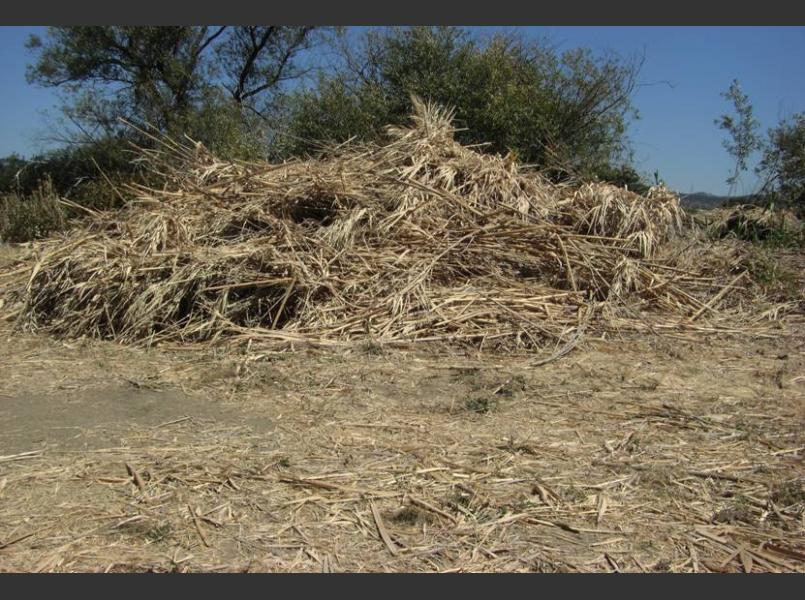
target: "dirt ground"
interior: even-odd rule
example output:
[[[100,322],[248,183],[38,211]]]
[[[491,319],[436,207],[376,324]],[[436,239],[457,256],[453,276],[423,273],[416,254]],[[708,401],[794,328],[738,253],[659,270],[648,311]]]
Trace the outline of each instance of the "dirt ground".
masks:
[[[203,347],[138,348],[90,340],[65,341],[16,331],[0,321],[0,571],[583,571],[684,572],[805,571],[805,320],[801,314],[790,317],[777,336],[759,337],[628,336],[586,340],[562,359],[537,367],[525,356],[480,355],[447,347],[405,352],[364,345],[340,352],[305,349],[279,353],[252,348],[246,353]]]
[[[283,353],[230,353],[206,348],[136,348],[95,341],[61,341],[43,336],[0,330],[0,571],[805,571],[805,334],[795,319],[781,335],[766,339],[645,337],[586,341],[563,359],[532,368],[525,357],[483,356],[447,350],[409,352],[365,346],[342,352],[305,350]]]

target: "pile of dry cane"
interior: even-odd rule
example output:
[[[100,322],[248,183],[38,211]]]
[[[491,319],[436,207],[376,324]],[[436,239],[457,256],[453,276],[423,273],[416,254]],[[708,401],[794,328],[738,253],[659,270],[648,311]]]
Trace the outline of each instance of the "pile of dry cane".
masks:
[[[36,245],[36,257],[18,279],[16,317],[23,326],[69,336],[88,336],[137,343],[207,341],[220,338],[329,345],[361,340],[393,345],[424,341],[465,342],[489,348],[555,348],[584,329],[602,331],[623,329],[731,331],[761,326],[777,313],[749,310],[740,292],[749,293],[738,258],[724,251],[706,253],[697,238],[680,235],[686,218],[675,195],[662,188],[652,189],[646,197],[607,184],[555,185],[508,157],[491,156],[455,142],[451,111],[418,101],[409,128],[388,128],[386,144],[344,144],[321,158],[274,164],[220,162],[197,144],[160,140],[158,149],[143,151],[142,158],[171,182],[165,189],[132,188],[138,198],[120,212],[99,214],[78,229]]]

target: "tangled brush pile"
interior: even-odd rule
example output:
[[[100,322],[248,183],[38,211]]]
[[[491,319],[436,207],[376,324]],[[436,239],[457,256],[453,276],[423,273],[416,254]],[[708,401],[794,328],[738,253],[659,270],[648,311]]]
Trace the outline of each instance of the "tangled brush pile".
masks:
[[[38,245],[39,259],[19,283],[19,319],[26,326],[69,336],[88,336],[135,342],[214,340],[222,336],[284,342],[306,341],[323,345],[368,339],[381,344],[441,340],[507,348],[552,346],[584,326],[601,330],[624,328],[680,328],[706,323],[710,331],[736,314],[717,313],[708,302],[734,274],[687,270],[669,250],[684,218],[677,196],[659,187],[644,197],[607,184],[555,185],[508,157],[491,156],[455,142],[451,112],[418,101],[410,128],[389,128],[386,144],[351,144],[334,148],[323,158],[266,164],[220,162],[199,146],[162,139],[158,150],[143,151],[142,159],[171,182],[165,189],[131,188],[138,197],[121,212],[100,214],[86,226]]]
[[[713,221],[708,224],[710,232],[714,235],[720,237],[730,236],[739,239],[754,241],[761,241],[770,239],[776,236],[803,236],[803,224],[791,210],[751,205],[739,205],[713,211]]]

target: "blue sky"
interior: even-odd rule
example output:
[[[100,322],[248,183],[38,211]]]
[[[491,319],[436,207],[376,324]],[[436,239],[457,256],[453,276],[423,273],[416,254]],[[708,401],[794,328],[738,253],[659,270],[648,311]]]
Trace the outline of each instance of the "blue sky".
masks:
[[[562,50],[584,45],[600,52],[613,51],[626,56],[645,55],[645,60],[634,102],[642,117],[629,128],[638,169],[649,174],[658,169],[662,178],[680,192],[703,191],[719,194],[727,193],[726,179],[732,165],[721,144],[723,134],[714,124],[714,119],[730,108],[720,95],[736,77],[754,105],[757,118],[765,129],[774,125],[782,118],[805,110],[805,80],[802,76],[805,59],[805,27],[522,27],[527,35],[547,37]],[[40,32],[45,28],[23,27],[0,27],[0,62],[4,83],[0,99],[0,157],[15,152],[28,155],[45,148],[50,126],[42,112],[53,107],[57,100],[54,92],[26,84],[25,67],[31,58],[23,44],[31,32]],[[755,185],[755,178],[749,173],[735,192],[751,192]]]

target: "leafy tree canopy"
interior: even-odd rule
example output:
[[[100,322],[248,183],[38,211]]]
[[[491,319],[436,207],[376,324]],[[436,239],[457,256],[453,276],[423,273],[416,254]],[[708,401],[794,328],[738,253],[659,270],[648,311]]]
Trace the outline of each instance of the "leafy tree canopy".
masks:
[[[120,118],[143,122],[171,135],[187,134],[215,148],[218,144],[230,152],[236,144],[247,154],[259,146],[262,140],[255,139],[257,119],[249,118],[266,110],[286,82],[303,74],[297,57],[315,42],[314,28],[281,26],[208,27],[204,26],[74,26],[49,28],[45,39],[31,36],[27,45],[36,57],[26,73],[30,82],[64,91],[63,111],[73,131],[85,140],[115,136],[123,127]]]
[[[640,64],[613,56],[598,57],[585,48],[559,52],[545,43],[528,41],[514,35],[498,35],[486,44],[473,40],[465,30],[452,27],[416,27],[369,31],[357,47],[343,47],[341,67],[321,76],[315,86],[289,96],[280,122],[287,125],[282,151],[288,155],[315,151],[323,141],[344,141],[353,137],[372,138],[381,135],[384,124],[404,121],[410,112],[410,94],[455,107],[457,118],[465,130],[458,135],[463,143],[487,143],[489,150],[502,153],[513,151],[521,160],[551,169],[556,174],[567,172],[584,176],[629,157],[626,129],[630,118],[637,115],[630,102]]]

